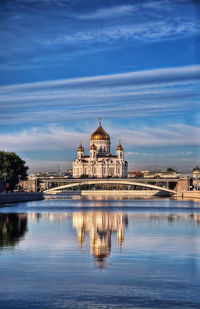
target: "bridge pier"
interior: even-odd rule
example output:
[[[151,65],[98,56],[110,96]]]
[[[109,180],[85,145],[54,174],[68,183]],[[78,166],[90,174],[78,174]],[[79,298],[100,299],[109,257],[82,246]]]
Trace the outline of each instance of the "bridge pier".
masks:
[[[176,190],[179,196],[180,195],[182,194],[182,192],[187,191],[190,189],[190,178],[180,178],[178,181],[178,182],[174,190]]]

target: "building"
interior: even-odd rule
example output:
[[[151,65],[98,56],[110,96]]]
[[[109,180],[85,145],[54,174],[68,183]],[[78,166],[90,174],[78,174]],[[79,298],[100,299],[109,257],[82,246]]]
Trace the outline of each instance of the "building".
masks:
[[[174,179],[179,178],[181,176],[180,173],[175,172],[177,171],[172,172],[174,171],[170,172],[172,171],[168,172],[167,171],[153,172],[149,171],[149,172],[144,173],[143,177],[146,178],[161,178],[165,179],[168,178],[172,179],[170,178]]]
[[[116,150],[116,155],[112,155],[110,152],[111,143],[109,134],[102,128],[100,119],[98,128],[95,131],[90,138],[90,154],[85,156],[83,147],[81,143],[77,151],[77,159],[73,163],[73,177],[79,178],[83,175],[90,178],[101,178],[112,177],[127,178],[128,162],[124,160],[124,151],[120,142]]]
[[[192,179],[193,177],[193,188],[196,190],[200,190],[200,172],[199,168],[195,168],[193,172]]]
[[[20,180],[19,185],[20,186],[22,190],[29,192],[35,192],[39,191],[39,189],[37,185],[38,181],[37,180],[37,176],[34,174],[30,174],[29,176],[28,174],[27,180]]]

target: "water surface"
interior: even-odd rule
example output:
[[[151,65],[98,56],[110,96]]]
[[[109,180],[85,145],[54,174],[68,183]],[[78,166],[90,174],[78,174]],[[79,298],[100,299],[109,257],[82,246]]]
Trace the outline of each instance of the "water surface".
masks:
[[[169,308],[200,308],[200,203],[189,201],[180,201],[164,199],[148,200],[97,201],[61,199],[59,200],[48,200],[15,204],[0,209],[0,308]]]

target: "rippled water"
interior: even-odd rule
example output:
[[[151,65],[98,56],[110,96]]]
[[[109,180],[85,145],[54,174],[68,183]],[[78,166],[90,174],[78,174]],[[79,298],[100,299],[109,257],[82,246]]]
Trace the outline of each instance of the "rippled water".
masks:
[[[62,200],[48,200],[11,205],[0,209],[0,308],[111,308],[200,308],[200,203],[189,201],[175,201],[166,199],[151,200],[97,201],[61,199]]]

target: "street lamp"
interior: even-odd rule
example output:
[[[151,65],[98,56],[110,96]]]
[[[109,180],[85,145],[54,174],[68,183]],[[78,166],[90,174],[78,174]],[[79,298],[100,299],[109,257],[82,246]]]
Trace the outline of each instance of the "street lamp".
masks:
[[[3,174],[4,178],[5,188],[5,193],[6,191],[6,178],[8,174],[9,173],[5,172]]]
[[[6,173],[8,172],[4,172],[3,174],[4,178],[4,182],[6,183],[6,178],[8,174]]]
[[[21,175],[19,173],[18,177],[19,181],[18,182],[18,191],[20,188],[20,183]]]

